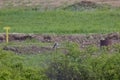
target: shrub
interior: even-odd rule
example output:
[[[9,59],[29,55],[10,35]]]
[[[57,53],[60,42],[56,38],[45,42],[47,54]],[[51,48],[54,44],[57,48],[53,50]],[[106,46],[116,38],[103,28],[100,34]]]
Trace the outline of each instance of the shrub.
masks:
[[[23,62],[23,58],[18,55],[15,54],[11,52],[0,50],[0,80],[48,80],[47,76],[44,74],[44,68],[42,69],[43,68],[36,69],[32,67],[28,68],[29,67],[24,66]]]
[[[47,68],[46,73],[50,79],[51,80],[119,80],[120,78],[120,57],[119,50],[116,50],[112,52],[111,51],[109,55],[109,51],[104,49],[105,50],[100,50],[101,48],[99,49],[94,47],[87,47],[87,49],[81,50],[77,49],[79,48],[76,44],[72,43],[73,44],[69,44],[68,49],[69,53],[63,56],[59,56],[63,58],[57,58],[53,59],[48,66],[48,70]],[[100,53],[98,54],[92,54],[94,53]]]

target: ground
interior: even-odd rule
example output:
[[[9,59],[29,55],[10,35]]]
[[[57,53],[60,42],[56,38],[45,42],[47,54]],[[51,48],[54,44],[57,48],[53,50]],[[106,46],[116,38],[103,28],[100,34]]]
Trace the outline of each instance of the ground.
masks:
[[[112,43],[120,43],[120,34],[116,32],[117,33],[100,34],[101,33],[91,34],[67,34],[63,35],[59,34],[25,34],[9,34],[9,40],[12,41],[16,41],[11,45],[5,45],[1,44],[3,49],[5,50],[9,50],[13,51],[17,53],[40,53],[45,51],[49,51],[53,50],[53,46],[55,42],[56,42],[63,45],[64,46],[60,46],[61,51],[66,52],[66,50],[63,43],[66,42],[73,42],[77,43],[80,47],[81,48],[83,48],[87,46],[88,45],[94,45],[100,47],[100,40],[107,38],[108,39],[112,40]],[[120,0],[57,0],[22,0],[0,0],[0,7],[5,7],[3,6],[7,7],[16,6],[34,6],[43,6],[44,8],[57,7],[62,6],[69,5],[80,2],[86,3],[90,3],[107,4],[114,6],[119,6],[120,4]],[[108,19],[108,20],[105,20],[106,21],[108,21],[109,24],[110,22],[109,23],[109,19],[111,21],[111,16],[116,16],[113,19],[115,18],[117,21],[114,20],[116,22],[113,24],[110,24],[110,27],[112,25],[115,30],[115,26],[119,27],[118,26],[117,19],[119,17],[119,13],[114,13],[116,14],[111,13]],[[44,24],[46,24],[46,20],[48,20],[48,25],[50,26],[50,20],[49,22],[48,17],[45,19],[44,15],[42,20],[41,18],[43,17],[41,15],[39,19],[37,15],[36,18],[45,22]],[[30,43],[26,44],[26,42],[22,43],[21,41],[24,41],[28,39],[32,40],[34,39],[38,40],[38,42],[36,43],[32,43],[32,41]],[[1,42],[5,41],[5,34],[0,34],[0,40]],[[11,19],[12,14],[10,17],[11,18],[8,18],[9,15],[7,15],[6,20],[7,20],[6,22],[9,23],[7,19],[10,19],[9,21],[12,21],[12,19],[18,13],[14,13],[13,15],[14,15]],[[25,20],[24,16],[23,18],[21,17],[23,21],[19,23],[27,22],[24,24],[28,23],[29,20]],[[51,15],[49,19],[52,21],[51,24],[53,24],[53,22],[52,18],[55,19]],[[104,21],[104,19],[97,24],[96,23],[96,22],[94,24],[94,28],[95,26],[95,24],[100,25],[102,21],[104,22]],[[15,21],[17,21],[17,24],[20,20],[20,18],[19,17],[18,21],[13,19],[13,20],[12,24]],[[85,20],[84,23],[86,20],[86,18],[82,16],[79,16],[84,18],[80,20],[84,20]],[[76,17],[75,17],[73,21],[74,21],[78,18]],[[40,46],[42,45],[38,43],[46,44],[42,46]],[[96,16],[92,15],[94,17],[90,17],[90,19],[95,17]],[[30,16],[31,21],[32,23],[33,20]],[[34,23],[39,25],[38,23],[35,21]],[[60,22],[60,24],[65,22],[66,21],[64,20],[64,22]],[[5,18],[0,18],[3,20],[5,19]],[[99,21],[102,18],[98,18]],[[33,30],[31,27],[30,31]],[[33,16],[33,11],[32,13],[32,18]],[[100,15],[99,13],[99,16],[101,16],[104,14]],[[98,20],[97,19],[96,17],[95,21]],[[3,14],[4,17],[5,17],[4,15],[4,11]],[[61,19],[61,17],[57,19]],[[75,32],[78,30],[77,28]],[[64,16],[67,18],[66,15]],[[70,28],[70,25],[69,26],[68,24],[69,28]],[[15,42],[18,41],[19,43]],[[28,19],[28,18],[29,17],[25,18]],[[111,22],[111,23],[113,23],[113,21]],[[106,27],[105,31],[107,29]],[[49,14],[45,15],[46,16]],[[91,23],[93,22],[88,22]],[[71,30],[73,27],[72,25],[72,27]],[[52,29],[51,26],[50,28]],[[60,30],[59,27],[58,29]],[[25,31],[27,30],[26,28]],[[102,17],[104,18],[104,16]],[[79,20],[81,19],[77,19]],[[39,14],[40,16],[40,13]],[[72,18],[73,20],[73,17]],[[78,22],[79,24],[79,21]],[[30,22],[29,23],[30,25]],[[75,22],[74,23],[75,25]],[[5,24],[6,26],[6,23]],[[21,28],[21,25],[20,26]],[[33,25],[32,26],[33,28]],[[67,28],[68,30],[68,27]]]
[[[100,47],[100,41],[104,39],[109,39],[111,41],[110,45],[112,45],[120,43],[120,34],[116,32],[116,33],[100,34],[95,33],[97,34],[67,34],[63,35],[57,34],[21,34],[19,33],[9,34],[9,38],[10,42],[8,45],[0,44],[4,50],[9,50],[13,51],[17,53],[41,53],[50,52],[54,50],[53,48],[54,44],[54,43],[58,43],[59,44],[57,48],[58,49],[62,52],[65,53],[67,52],[66,48],[66,44],[72,42],[77,43],[80,48],[81,49],[86,47],[90,45],[93,45],[97,47]],[[5,40],[5,34],[1,34],[0,37],[0,41],[6,43],[4,42]],[[13,42],[15,43],[10,43]],[[105,42],[104,44],[106,44]]]
[[[29,6],[34,5],[38,6],[51,7],[57,7],[63,5],[67,5],[72,4],[77,2],[86,1],[90,1],[101,4],[109,4],[115,6],[120,6],[120,0],[9,0],[11,1],[7,0],[0,0],[0,5],[1,7],[6,6],[12,6],[10,5],[19,6],[17,5],[21,6],[24,5]]]

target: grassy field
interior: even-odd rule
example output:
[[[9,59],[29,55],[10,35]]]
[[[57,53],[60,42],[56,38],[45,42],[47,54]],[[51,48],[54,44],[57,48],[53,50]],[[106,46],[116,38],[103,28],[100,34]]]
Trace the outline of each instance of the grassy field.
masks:
[[[12,27],[11,28],[10,32],[29,33],[67,33],[65,34],[72,33],[100,33],[115,32],[119,32],[120,30],[120,10],[119,8],[108,9],[90,10],[77,11],[61,10],[42,11],[33,10],[32,8],[31,8],[12,8],[8,9],[0,9],[0,32],[4,32],[3,27],[8,26]]]
[[[15,45],[20,46],[30,44],[36,44],[41,46],[50,45],[52,44],[48,43],[42,43],[37,41],[33,39],[34,40],[28,40],[21,42],[10,42],[9,44],[1,43],[0,46],[0,76],[0,80],[119,80],[120,78],[120,73],[119,75],[120,69],[120,45],[118,44],[109,47],[105,47],[101,48],[93,46],[88,46],[87,48],[83,49],[80,50],[78,45],[75,43],[67,43],[64,45],[67,51],[66,55],[62,53],[57,49],[56,49],[50,52],[35,54],[16,54],[12,52],[2,50],[2,47],[8,45],[13,46]],[[101,9],[85,10],[76,11],[70,10],[47,10],[41,11],[37,10],[34,8],[12,8],[8,9],[0,9],[0,33],[5,32],[2,27],[8,26],[12,27],[11,28],[10,32],[29,33],[53,33],[62,34],[83,33],[99,33],[116,32],[120,32],[120,8],[110,8],[112,9],[106,8]],[[108,48],[112,48],[112,51],[109,51]]]

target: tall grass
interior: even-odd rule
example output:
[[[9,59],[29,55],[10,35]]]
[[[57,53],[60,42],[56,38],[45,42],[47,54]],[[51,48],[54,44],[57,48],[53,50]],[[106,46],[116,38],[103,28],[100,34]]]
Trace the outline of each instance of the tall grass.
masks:
[[[120,31],[120,22],[119,24],[120,18],[120,9],[102,9],[89,11],[80,11],[74,12],[76,11],[58,10],[44,11],[40,11],[32,10],[32,8],[11,8],[9,9],[0,9],[0,32],[4,32],[3,27],[8,26],[12,27],[11,28],[10,32],[18,32],[23,33],[21,32],[28,33],[102,33]]]

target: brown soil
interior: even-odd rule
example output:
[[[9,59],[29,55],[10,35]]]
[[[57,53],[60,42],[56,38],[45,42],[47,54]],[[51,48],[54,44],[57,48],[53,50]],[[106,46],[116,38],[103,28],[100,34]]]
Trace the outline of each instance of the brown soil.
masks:
[[[2,48],[5,50],[9,50],[13,51],[17,53],[42,53],[48,51],[52,51],[54,50],[53,47],[54,43],[56,42],[60,44],[63,42],[73,42],[77,43],[80,47],[81,48],[83,48],[89,45],[94,45],[99,47],[100,45],[100,41],[104,39],[107,39],[112,41],[113,42],[109,44],[120,44],[120,34],[118,33],[101,34],[70,34],[62,35],[58,34],[60,35],[54,34],[21,34],[15,33],[13,34],[9,34],[9,40],[12,41],[23,41],[27,39],[36,39],[41,42],[48,43],[52,43],[53,45],[47,46],[30,45],[26,45],[20,46],[22,45],[5,46]],[[0,40],[1,42],[5,41],[5,34],[0,34]],[[66,52],[65,46],[63,49],[60,45],[59,50],[62,51],[63,53],[67,53]]]
[[[15,6],[24,6],[22,5],[29,6],[34,6],[32,5],[47,7],[45,8],[53,7],[57,7],[63,5],[68,5],[73,4],[77,2],[85,1],[89,1],[94,2],[100,4],[109,4],[115,6],[120,6],[120,0],[0,0],[0,6],[8,6],[12,5]]]
[[[41,53],[49,52],[53,50],[52,48],[48,47],[42,47],[35,45],[25,45],[19,46],[21,45],[18,45],[14,46],[5,46],[4,45],[3,50],[7,50],[12,51],[16,53],[22,54],[23,53],[28,54]]]

